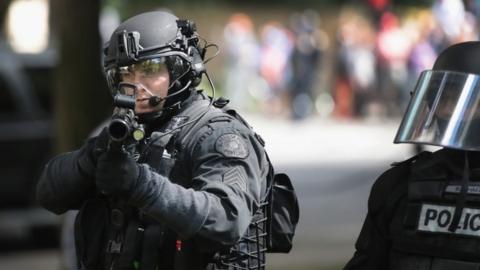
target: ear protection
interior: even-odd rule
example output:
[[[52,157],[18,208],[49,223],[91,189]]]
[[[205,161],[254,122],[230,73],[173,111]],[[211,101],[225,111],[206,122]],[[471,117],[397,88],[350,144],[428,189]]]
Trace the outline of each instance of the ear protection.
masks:
[[[192,86],[196,86],[200,83],[202,74],[206,71],[205,65],[200,53],[197,47],[189,47],[189,53],[188,53],[192,58],[190,75],[192,79]]]
[[[197,28],[194,22],[189,20],[177,20],[177,25],[180,31],[184,38],[183,43],[186,49],[186,52],[189,57],[190,72],[185,76],[192,81],[191,86],[196,86],[200,83],[202,74],[206,71],[204,60],[205,50],[204,48],[200,48],[198,45],[199,38],[196,32]]]

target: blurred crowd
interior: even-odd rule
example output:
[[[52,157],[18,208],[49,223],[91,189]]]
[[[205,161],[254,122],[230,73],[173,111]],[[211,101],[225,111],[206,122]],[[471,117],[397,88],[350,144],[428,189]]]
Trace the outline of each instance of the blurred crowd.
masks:
[[[453,43],[478,39],[480,0],[435,0],[430,8],[397,8],[387,0],[366,0],[362,6],[342,8],[337,20],[334,34],[325,30],[319,15],[315,10],[306,10],[300,13],[293,13],[287,21],[270,21],[257,27],[246,13],[236,13],[231,16],[224,30],[226,63],[223,88],[224,95],[231,99],[236,107],[244,110],[257,111],[273,116],[281,115],[300,120],[315,114],[332,116],[336,118],[397,117],[403,113],[420,72],[431,67],[439,52]]]
[[[289,107],[289,111],[294,119],[303,119],[314,111],[315,91],[313,91],[328,38],[324,31],[319,28],[319,16],[314,10],[306,10],[305,12],[292,14],[287,25],[279,21],[269,21],[259,28],[259,39],[255,34],[255,28],[251,18],[247,14],[241,13],[232,14],[224,30],[225,43],[224,47],[227,60],[224,88],[225,94],[237,108],[248,110],[258,110],[269,115],[285,114],[285,107]]]

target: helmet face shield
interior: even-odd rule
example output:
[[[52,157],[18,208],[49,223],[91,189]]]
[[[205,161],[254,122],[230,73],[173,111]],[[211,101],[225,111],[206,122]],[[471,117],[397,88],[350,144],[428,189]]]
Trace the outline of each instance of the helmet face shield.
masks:
[[[457,149],[480,151],[480,76],[474,74],[437,70],[427,70],[421,74],[406,112],[394,141],[396,143],[413,143],[434,145]]]

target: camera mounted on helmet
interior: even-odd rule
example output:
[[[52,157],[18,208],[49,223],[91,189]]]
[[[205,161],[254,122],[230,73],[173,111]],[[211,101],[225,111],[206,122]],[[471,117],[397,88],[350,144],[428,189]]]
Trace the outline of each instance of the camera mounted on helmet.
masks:
[[[188,37],[189,37],[193,36],[196,32],[197,28],[196,29],[196,25],[193,21],[187,20],[177,20],[177,24],[178,26],[181,30],[182,34]]]
[[[139,42],[140,35],[137,31],[129,32],[124,30],[117,34],[117,39],[118,47],[117,54],[115,59],[116,65],[120,67],[125,66],[132,62],[137,61],[138,53],[140,51],[140,47]]]

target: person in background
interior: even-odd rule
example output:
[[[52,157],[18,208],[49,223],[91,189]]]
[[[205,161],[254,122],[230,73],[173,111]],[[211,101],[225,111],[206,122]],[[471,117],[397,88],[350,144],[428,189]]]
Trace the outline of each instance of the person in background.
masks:
[[[480,243],[480,202],[479,198],[480,172],[480,80],[480,42],[465,42],[453,45],[441,52],[431,69],[422,72],[394,142],[440,146],[444,148],[433,153],[423,152],[402,162],[395,163],[377,179],[372,188],[368,203],[368,212],[355,246],[356,252],[344,269],[349,270],[417,270],[480,269],[480,257],[478,250]]]

